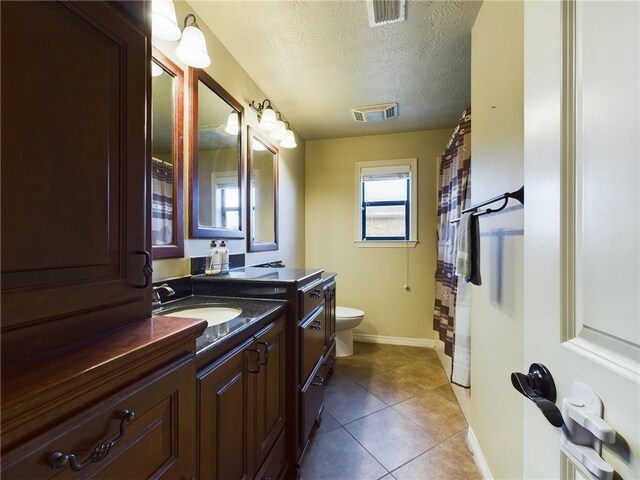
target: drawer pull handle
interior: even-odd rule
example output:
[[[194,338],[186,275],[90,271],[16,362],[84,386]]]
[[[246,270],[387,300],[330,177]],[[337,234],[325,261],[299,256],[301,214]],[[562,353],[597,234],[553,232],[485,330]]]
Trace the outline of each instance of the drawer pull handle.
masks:
[[[264,365],[266,366],[268,362],[269,356],[268,344],[265,342],[257,342],[259,346],[260,345],[264,346],[264,351],[263,356],[264,360],[260,360],[259,356],[258,358],[258,365]]]
[[[322,328],[322,323],[320,320],[316,320],[309,326],[312,328],[316,330],[321,330]]]
[[[248,368],[248,373],[255,374],[259,373],[260,369],[261,362],[260,359],[260,351],[257,349],[248,349],[245,351],[251,352],[255,352],[256,354],[256,366],[255,370],[250,368]]]
[[[71,471],[80,471],[90,464],[99,462],[106,458],[112,449],[124,436],[126,424],[135,418],[135,412],[126,409],[121,412],[120,432],[117,438],[109,442],[106,442],[96,447],[89,456],[83,463],[78,462],[76,454],[65,454],[61,452],[56,452],[51,455],[48,460],[48,464],[52,469],[56,468],[58,469],[63,468],[70,464]]]
[[[150,252],[145,251],[136,251],[135,254],[144,255],[145,259],[145,262],[142,269],[143,274],[146,282],[142,285],[136,285],[136,288],[146,289],[150,285],[153,271]]]
[[[324,379],[321,375],[317,375],[314,377],[314,381],[316,378],[320,379],[312,382],[311,385],[314,386],[323,386],[324,384]]]
[[[311,297],[316,298],[320,298],[322,293],[323,292],[319,289],[315,289],[310,292],[309,293]]]

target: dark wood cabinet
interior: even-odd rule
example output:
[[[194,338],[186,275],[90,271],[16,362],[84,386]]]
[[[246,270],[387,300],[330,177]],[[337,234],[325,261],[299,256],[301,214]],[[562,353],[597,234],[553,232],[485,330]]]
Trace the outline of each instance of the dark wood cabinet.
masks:
[[[190,478],[196,475],[195,411],[195,341],[207,324],[199,320],[151,318],[150,211],[150,1],[112,2],[4,1],[0,2],[1,56],[1,266],[1,472],[2,478]]]
[[[249,351],[254,340],[250,339],[242,343],[213,364],[198,373],[199,449],[199,479],[250,479],[251,462],[249,446],[252,442],[250,425],[255,400],[249,393],[250,382],[248,368],[248,361],[255,362],[255,354]]]
[[[260,368],[255,376],[256,418],[256,470],[262,464],[284,430],[287,406],[285,392],[286,369],[285,326],[284,318],[280,318],[257,334],[255,338],[256,345],[263,356]],[[269,353],[265,360],[265,352]]]
[[[185,355],[180,359],[125,388],[95,405],[70,417],[59,425],[34,438],[20,448],[3,457],[2,477],[7,478],[41,479],[77,476],[83,478],[149,478],[154,477],[177,478],[194,474],[195,454],[194,422],[192,413],[195,407],[194,368],[192,357]],[[100,446],[105,459],[95,462],[99,456],[91,453]],[[120,439],[111,447],[106,446],[116,438]],[[73,460],[69,461],[69,455],[73,455]],[[69,467],[69,462],[76,471]]]
[[[68,478],[187,478],[195,474],[195,391],[196,387],[194,359],[195,338],[203,332],[206,322],[164,317],[154,317],[83,342],[2,366],[2,396],[1,477],[8,479]],[[134,412],[134,417],[123,424],[122,437],[116,445],[78,472],[72,471],[69,465],[51,469],[51,457],[58,452],[76,456],[79,463],[85,463],[95,448],[119,437],[121,417],[123,410]]]
[[[275,478],[273,470],[288,472],[293,465],[299,466],[313,428],[317,425],[323,408],[324,386],[335,365],[335,343],[336,273],[324,273],[319,269],[294,269],[275,270],[270,276],[277,279],[271,281],[265,280],[265,269],[246,267],[243,278],[222,278],[192,277],[194,294],[206,295],[214,290],[217,295],[254,298],[262,295],[266,298],[287,300],[286,314],[287,322],[284,328],[283,338],[286,342],[286,366],[284,388],[287,401],[284,433],[270,449],[262,466],[256,474],[256,478]],[[265,453],[269,448],[262,448]]]
[[[209,366],[204,368],[198,373],[199,421],[199,478],[204,479],[238,479],[259,477],[262,472],[278,472],[273,478],[278,478],[286,464],[284,457],[284,429],[286,418],[285,379],[286,372],[285,325],[284,317],[280,317],[246,340]]]
[[[2,360],[9,361],[50,349],[149,317],[151,313],[148,261],[150,231],[146,222],[149,199],[146,178],[149,167],[149,90],[150,32],[145,22],[147,3],[132,2],[124,8],[116,2],[15,2],[0,2],[1,36],[1,139],[2,302],[1,307]]]

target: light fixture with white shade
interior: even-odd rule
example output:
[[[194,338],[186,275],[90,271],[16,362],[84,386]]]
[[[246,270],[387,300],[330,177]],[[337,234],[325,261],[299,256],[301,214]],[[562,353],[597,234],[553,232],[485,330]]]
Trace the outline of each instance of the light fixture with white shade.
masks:
[[[151,73],[152,77],[156,77],[162,75],[162,73],[165,71],[160,66],[153,61],[151,61]]]
[[[285,137],[284,138],[280,143],[280,147],[283,148],[296,148],[297,144],[295,140],[295,136],[292,130],[288,128],[285,133]]]
[[[255,151],[265,151],[268,149],[267,148],[263,143],[258,140],[254,138],[252,141],[252,149]]]
[[[285,148],[293,148],[297,147],[294,134],[289,127],[288,122],[284,121],[280,112],[274,109],[269,99],[265,99],[263,102],[259,103],[254,100],[248,105],[258,114],[259,122],[259,126],[263,131],[269,132],[269,137],[276,141],[280,141],[280,147]]]
[[[210,65],[211,60],[208,54],[204,35],[197,24],[195,15],[189,13],[185,18],[181,41],[179,45],[176,49],[176,54],[179,59],[188,65],[195,68],[204,68]],[[192,19],[192,23],[187,25],[190,18]]]
[[[274,129],[270,132],[269,137],[274,140],[279,141],[283,140],[285,138],[286,128],[284,121],[280,120],[277,120],[275,129]]]
[[[232,111],[228,117],[227,123],[225,127],[225,132],[236,136],[239,132],[240,127],[239,124],[239,117],[238,112]]]
[[[162,40],[173,41],[178,40],[181,36],[181,31],[177,24],[175,8],[172,0],[153,0],[152,5],[152,36]]]
[[[259,119],[259,127],[265,131],[270,132],[276,128],[277,124],[277,118],[276,113],[273,109],[271,103],[269,99],[265,99],[263,102],[259,103],[252,101],[249,106],[258,113]]]

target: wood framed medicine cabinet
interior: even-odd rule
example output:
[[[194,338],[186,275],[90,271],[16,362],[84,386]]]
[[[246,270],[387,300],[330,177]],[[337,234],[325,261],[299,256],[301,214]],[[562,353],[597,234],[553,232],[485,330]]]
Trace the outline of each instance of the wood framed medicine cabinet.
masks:
[[[278,250],[278,176],[279,150],[257,131],[247,126],[247,137],[249,142],[248,153],[247,213],[248,217],[247,252],[253,252]]]
[[[184,74],[180,68],[157,49],[154,47],[152,62],[152,142],[151,188],[152,192],[151,210],[152,250],[154,259],[179,258],[184,256],[183,197],[183,169],[184,111]]]
[[[189,73],[190,97],[189,165],[190,238],[241,239],[245,237],[242,231],[243,209],[242,194],[244,159],[245,154],[243,136],[244,107],[203,70],[190,68]]]

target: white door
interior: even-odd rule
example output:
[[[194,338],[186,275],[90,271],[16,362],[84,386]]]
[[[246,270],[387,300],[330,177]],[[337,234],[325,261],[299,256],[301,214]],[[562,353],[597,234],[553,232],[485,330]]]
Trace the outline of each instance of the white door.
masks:
[[[589,385],[604,402],[604,420],[618,432],[616,444],[603,447],[602,456],[623,480],[640,479],[640,375],[639,188],[639,59],[640,3],[635,0],[619,2],[599,1],[558,2],[526,1],[525,11],[525,367],[536,361],[545,365],[553,374],[558,392],[557,406],[570,394],[573,381]],[[524,431],[524,477],[539,479],[590,477],[577,471],[560,447],[560,429],[551,426],[533,404],[526,401]]]

